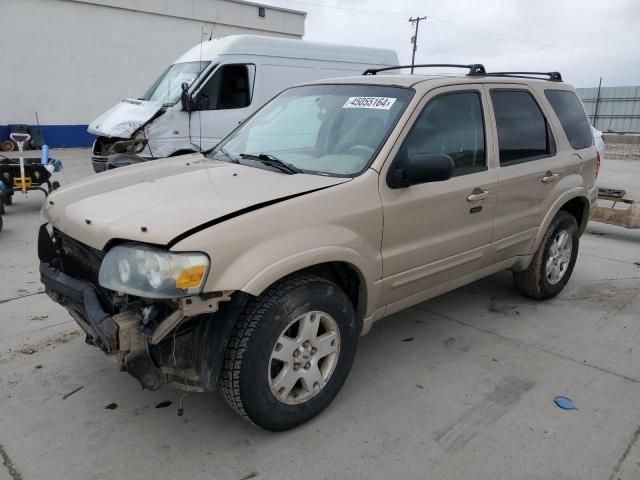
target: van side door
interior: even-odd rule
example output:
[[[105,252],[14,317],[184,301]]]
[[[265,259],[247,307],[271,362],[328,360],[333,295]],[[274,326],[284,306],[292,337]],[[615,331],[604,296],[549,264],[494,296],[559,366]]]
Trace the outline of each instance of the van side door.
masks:
[[[381,171],[379,187],[384,213],[384,227],[382,245],[383,271],[381,304],[389,305],[387,312],[395,311],[392,305],[396,301],[398,309],[421,300],[425,292],[459,280],[466,275],[482,269],[489,262],[486,253],[490,245],[497,195],[497,177],[489,139],[493,136],[486,127],[485,116],[488,101],[481,85],[465,84],[434,89],[425,95],[407,124],[392,154],[394,160]],[[454,176],[446,181],[419,184],[404,188],[390,188],[386,178],[404,158],[427,153],[451,155],[455,164]]]
[[[567,160],[566,155],[558,151],[552,124],[548,121],[548,114],[545,110],[544,103],[531,88],[523,84],[490,84],[485,86],[491,105],[490,110],[498,147],[498,160],[499,194],[495,217],[495,224],[492,242],[496,261],[530,253],[540,225],[552,205],[564,192],[563,180]]]
[[[220,64],[192,96],[194,107],[190,117],[190,129],[191,143],[195,149],[206,150],[213,147],[247,118],[255,109],[253,102],[253,96],[256,74],[256,66],[252,64],[236,63],[232,64]]]

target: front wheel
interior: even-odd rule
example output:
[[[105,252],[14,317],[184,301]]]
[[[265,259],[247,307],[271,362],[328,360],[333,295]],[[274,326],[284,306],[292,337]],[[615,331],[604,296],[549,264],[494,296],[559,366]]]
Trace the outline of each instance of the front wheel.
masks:
[[[286,278],[268,289],[263,295],[248,302],[239,318],[229,341],[221,374],[221,389],[228,404],[244,417],[264,429],[276,431],[286,430],[304,423],[324,410],[340,390],[351,368],[357,346],[358,330],[354,308],[346,294],[334,283],[313,275],[304,274]]]
[[[560,211],[551,223],[540,244],[528,268],[521,272],[513,272],[514,283],[517,289],[524,295],[537,299],[547,299],[555,296],[562,291],[571,276],[577,257],[579,245],[579,237],[577,221],[574,216],[564,211]]]

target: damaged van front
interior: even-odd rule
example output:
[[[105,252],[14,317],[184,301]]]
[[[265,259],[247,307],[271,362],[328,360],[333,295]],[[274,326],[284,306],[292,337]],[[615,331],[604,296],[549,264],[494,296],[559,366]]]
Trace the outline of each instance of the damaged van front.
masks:
[[[93,168],[97,172],[135,163],[196,152],[208,151],[276,94],[296,84],[318,79],[358,74],[370,67],[397,65],[397,54],[391,50],[317,43],[290,39],[252,35],[234,35],[201,42],[175,60],[141,98],[123,100],[90,123],[88,131],[96,136],[92,153]]]
[[[124,99],[91,122],[87,130],[96,136],[92,149],[92,160],[94,171],[99,172],[107,170],[107,161],[110,156],[118,154],[137,157],[141,159],[149,159],[169,156],[179,152],[189,152],[194,150],[189,134],[189,113],[183,110],[180,102],[183,89],[188,89],[210,64],[210,61],[185,61],[171,65],[140,99]]]

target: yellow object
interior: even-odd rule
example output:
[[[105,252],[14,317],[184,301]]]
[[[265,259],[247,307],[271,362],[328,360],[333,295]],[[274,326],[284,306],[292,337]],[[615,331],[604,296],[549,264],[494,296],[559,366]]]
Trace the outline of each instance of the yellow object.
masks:
[[[16,187],[20,188],[23,193],[27,193],[26,192],[32,185],[32,179],[29,177],[15,177],[14,179],[14,183]]]
[[[193,266],[187,268],[182,271],[176,280],[176,287],[182,289],[196,287],[200,284],[204,275],[205,271],[205,266]]]

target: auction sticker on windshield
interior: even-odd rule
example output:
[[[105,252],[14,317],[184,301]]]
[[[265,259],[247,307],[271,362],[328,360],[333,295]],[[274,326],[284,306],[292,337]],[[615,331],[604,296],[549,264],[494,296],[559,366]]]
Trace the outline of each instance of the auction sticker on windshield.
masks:
[[[389,110],[395,102],[397,98],[383,97],[350,97],[345,103],[342,108],[357,108],[376,109]]]

